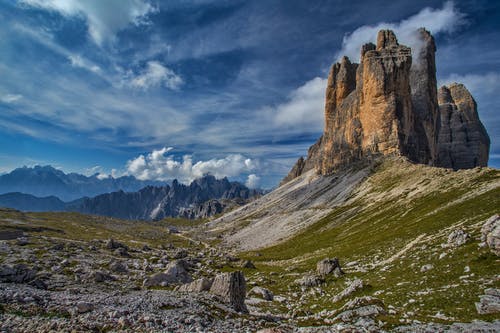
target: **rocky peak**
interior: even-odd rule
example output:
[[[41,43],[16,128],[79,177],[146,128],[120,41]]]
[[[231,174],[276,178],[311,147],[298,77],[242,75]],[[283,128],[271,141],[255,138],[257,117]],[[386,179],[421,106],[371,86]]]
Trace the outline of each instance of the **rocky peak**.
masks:
[[[379,51],[384,49],[393,48],[397,48],[399,45],[397,38],[393,31],[389,30],[380,30],[377,36],[377,45],[376,50]]]
[[[446,105],[442,107],[438,101],[435,56],[436,48],[434,39],[428,30],[421,28],[415,32],[419,43],[417,49],[413,51],[408,47],[399,43],[395,34],[389,30],[381,30],[377,37],[377,45],[370,43],[364,45],[361,49],[361,62],[357,64],[344,57],[331,68],[326,89],[325,110],[325,124],[323,136],[310,148],[306,159],[299,159],[284,181],[288,181],[309,170],[315,168],[319,174],[329,174],[357,163],[364,163],[378,156],[391,155],[405,156],[412,162],[450,168],[470,168],[476,166],[486,166],[488,158],[489,139],[478,117],[476,105],[471,95],[462,85],[449,87],[439,93],[440,97],[446,98]]]

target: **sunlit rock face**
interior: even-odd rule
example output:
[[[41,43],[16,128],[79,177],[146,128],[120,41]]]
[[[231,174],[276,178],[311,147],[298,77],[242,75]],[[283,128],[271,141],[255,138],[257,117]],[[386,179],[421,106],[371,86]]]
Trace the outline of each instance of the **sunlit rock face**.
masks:
[[[365,44],[361,50],[360,64],[353,63],[345,56],[340,62],[333,65],[330,71],[326,90],[325,113],[325,126],[323,135],[309,150],[307,158],[300,158],[283,182],[288,181],[313,168],[320,174],[326,175],[360,162],[368,161],[377,156],[392,155],[404,156],[413,162],[455,169],[468,168],[487,165],[489,149],[489,138],[478,117],[476,104],[464,85],[455,84],[440,89],[438,98],[435,57],[436,48],[433,36],[426,29],[419,29],[415,34],[417,49],[413,50],[399,43],[395,34],[389,30],[382,30],[378,33],[377,44]]]

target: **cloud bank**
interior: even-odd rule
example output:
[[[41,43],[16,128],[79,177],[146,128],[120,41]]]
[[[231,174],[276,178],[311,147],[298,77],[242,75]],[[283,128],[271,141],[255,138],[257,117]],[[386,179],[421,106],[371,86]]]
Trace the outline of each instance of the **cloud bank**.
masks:
[[[164,181],[174,179],[187,184],[198,178],[202,177],[206,174],[210,174],[218,178],[239,176],[239,175],[257,170],[258,166],[258,162],[254,160],[247,158],[240,154],[231,154],[221,159],[212,159],[204,161],[193,162],[192,155],[187,155],[183,156],[181,161],[175,159],[172,154],[166,154],[174,148],[170,147],[165,147],[159,150],[154,150],[150,153],[146,155],[141,155],[134,159],[128,161],[126,166],[127,170],[126,174],[132,175],[141,180],[153,180]],[[251,175],[247,181],[249,185],[253,186],[258,184],[259,177],[255,175]]]
[[[379,30],[384,29],[390,29],[394,31],[398,37],[399,42],[415,49],[419,49],[419,42],[416,36],[415,31],[423,26],[434,35],[445,32],[449,33],[454,31],[459,27],[466,23],[465,15],[458,10],[451,1],[447,1],[440,10],[427,7],[416,14],[408,18],[397,23],[391,23],[381,22],[375,25],[364,25],[358,28],[351,33],[344,36],[342,44],[342,48],[336,55],[337,60],[345,55],[354,61],[359,62],[360,49],[363,44],[376,41],[376,37]]]
[[[81,17],[87,22],[89,35],[96,44],[101,45],[106,41],[113,40],[116,33],[131,24],[139,25],[147,22],[147,16],[157,10],[149,2],[141,0],[61,0],[22,0],[21,3],[30,6],[57,12],[64,16],[71,17]]]

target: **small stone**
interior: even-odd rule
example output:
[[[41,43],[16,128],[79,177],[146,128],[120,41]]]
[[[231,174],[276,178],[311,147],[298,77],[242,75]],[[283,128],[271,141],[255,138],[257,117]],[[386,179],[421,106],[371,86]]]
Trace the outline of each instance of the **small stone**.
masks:
[[[423,265],[420,270],[420,272],[426,272],[434,268],[435,267],[431,264],[425,264],[427,265]]]
[[[84,302],[81,302],[77,303],[77,309],[78,313],[84,313],[92,311],[94,308],[92,304],[90,303]]]

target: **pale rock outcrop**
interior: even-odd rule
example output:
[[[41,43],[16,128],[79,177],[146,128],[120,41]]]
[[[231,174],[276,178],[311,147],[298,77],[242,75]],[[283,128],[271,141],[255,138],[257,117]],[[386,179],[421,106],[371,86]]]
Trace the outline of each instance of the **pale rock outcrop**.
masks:
[[[475,303],[476,309],[479,314],[489,314],[500,313],[500,289],[489,288],[484,291],[485,295],[480,296],[480,302]]]
[[[500,256],[500,216],[497,214],[495,214],[486,221],[483,225],[481,229],[481,241],[484,246],[488,246],[492,252],[498,256]]]
[[[213,281],[213,279],[205,278],[201,278],[199,279],[194,281],[190,283],[182,285],[178,288],[178,291],[187,292],[198,292],[209,291],[212,285]]]

